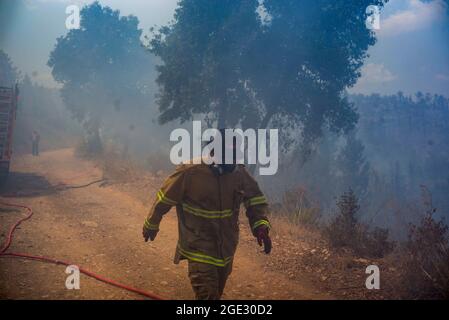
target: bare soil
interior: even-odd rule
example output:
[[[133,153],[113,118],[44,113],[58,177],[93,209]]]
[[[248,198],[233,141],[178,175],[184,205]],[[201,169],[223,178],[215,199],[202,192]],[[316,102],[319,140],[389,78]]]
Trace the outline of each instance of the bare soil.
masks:
[[[148,174],[135,177],[126,182],[114,181],[92,185],[84,188],[59,188],[54,186],[69,185],[74,187],[105,177],[102,168],[93,162],[74,157],[74,149],[61,149],[42,153],[39,157],[24,155],[15,158],[12,165],[12,173],[0,191],[1,200],[23,204],[33,208],[34,216],[19,227],[10,251],[42,255],[69,261],[114,280],[155,293],[169,299],[194,299],[187,275],[186,262],[182,262],[178,265],[173,264],[173,256],[177,239],[177,224],[175,212],[169,212],[161,223],[161,229],[155,242],[144,243],[141,233],[142,225],[163,177],[155,177]],[[246,221],[242,218],[241,238],[234,265],[234,269],[224,293],[224,299],[326,299],[338,297],[328,288],[319,284],[320,275],[315,264],[310,265],[310,272],[303,272],[307,266],[307,258],[302,259],[299,251],[292,253],[299,246],[310,253],[309,238],[286,239],[274,231],[274,249],[271,255],[263,254],[248,229]],[[81,275],[81,290],[68,290],[65,286],[66,276],[65,267],[41,262],[10,258],[0,258],[0,299],[142,299],[137,295]],[[26,212],[0,207],[0,242],[4,241],[9,227]],[[359,279],[356,286],[364,291],[364,279]],[[309,276],[315,272],[317,276]]]

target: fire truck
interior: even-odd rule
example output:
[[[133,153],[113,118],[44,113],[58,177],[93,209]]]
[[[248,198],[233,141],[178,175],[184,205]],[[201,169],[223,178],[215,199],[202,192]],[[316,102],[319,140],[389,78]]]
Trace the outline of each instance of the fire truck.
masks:
[[[18,86],[16,84],[15,87],[0,87],[0,181],[2,181],[8,176],[12,152],[12,142],[14,126],[16,118],[17,106],[19,94]]]

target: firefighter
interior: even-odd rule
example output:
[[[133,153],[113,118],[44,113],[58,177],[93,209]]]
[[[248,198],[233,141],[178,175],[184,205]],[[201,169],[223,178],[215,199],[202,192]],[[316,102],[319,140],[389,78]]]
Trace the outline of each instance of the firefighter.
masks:
[[[35,129],[32,134],[32,155],[35,156],[39,156],[39,146],[40,136],[39,134]]]
[[[220,300],[225,287],[226,281],[232,270],[233,260],[239,237],[239,216],[240,206],[243,201],[252,232],[261,247],[263,243],[265,253],[269,254],[272,246],[269,231],[271,227],[267,218],[268,204],[255,179],[251,176],[243,165],[236,165],[235,155],[236,141],[232,145],[234,153],[234,163],[230,164],[186,164],[178,166],[175,172],[167,178],[162,187],[157,194],[157,198],[153,205],[143,226],[143,236],[145,241],[154,240],[159,230],[159,225],[164,215],[175,205],[177,211],[179,236],[174,261],[175,265],[185,258],[188,262],[188,275],[197,300]],[[226,147],[223,143],[223,163]]]

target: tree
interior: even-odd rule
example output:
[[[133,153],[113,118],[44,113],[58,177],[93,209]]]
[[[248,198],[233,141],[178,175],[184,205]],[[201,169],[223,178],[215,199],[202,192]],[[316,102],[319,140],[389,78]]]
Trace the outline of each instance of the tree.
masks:
[[[339,170],[338,182],[339,186],[338,190],[347,190],[350,188],[363,200],[367,190],[369,179],[370,164],[366,161],[364,152],[365,148],[363,144],[356,136],[354,132],[352,132],[345,136],[346,143],[337,157],[336,162],[337,169]]]
[[[160,93],[158,101],[161,113],[159,119],[162,124],[177,119],[183,122],[189,120],[196,114],[204,115],[210,123],[217,122],[219,127],[235,124],[241,118],[242,112],[234,113],[238,102],[244,109],[249,102],[243,83],[245,79],[241,72],[241,67],[244,62],[245,47],[258,29],[258,22],[256,12],[257,0],[245,0],[241,1],[227,0],[184,0],[179,2],[174,18],[174,23],[160,29],[150,43],[150,50],[162,59],[163,64],[157,67],[159,73],[157,81],[160,87]]]
[[[30,139],[34,130],[38,131],[42,139],[42,149],[53,148],[62,148],[72,144],[74,140],[74,137],[82,133],[77,123],[71,119],[69,112],[63,103],[58,89],[54,88],[47,88],[32,82],[28,74],[25,74],[19,83],[20,93],[20,105],[17,111],[17,116],[15,126],[13,143],[14,143],[13,149],[16,152],[30,152],[31,147],[31,143]]]
[[[2,50],[0,50],[0,86],[5,86],[10,87],[14,86],[14,84],[18,79],[18,73],[17,69],[13,66],[12,62],[7,54]]]
[[[262,4],[254,0],[183,0],[179,2],[173,22],[159,30],[151,42],[150,48],[164,63],[158,67],[159,74],[157,80],[160,87],[159,103],[161,115],[159,119],[162,124],[173,120],[187,121],[198,115],[220,127],[240,125],[244,127],[265,128],[271,125],[294,133],[294,139],[298,143],[297,132],[301,130],[304,143],[309,144],[322,135],[322,126],[327,126],[335,131],[350,131],[357,120],[356,113],[343,94],[346,88],[353,86],[360,75],[360,68],[366,56],[368,47],[375,43],[375,34],[365,27],[367,5],[384,5],[385,0],[343,1],[326,0],[288,1],[265,0]],[[289,140],[285,140],[287,148]]]
[[[360,208],[357,197],[353,191],[350,188],[348,191],[343,193],[337,201],[338,212],[327,228],[327,232],[331,245],[337,247],[349,246],[348,247],[354,246],[354,240],[356,239],[356,235],[358,223],[358,219],[357,215]]]
[[[358,137],[365,146],[365,155],[369,158],[372,169],[382,176],[384,181],[380,193],[371,190],[368,198],[372,201],[390,198],[404,201],[408,201],[419,196],[419,184],[426,184],[432,192],[439,207],[444,211],[449,210],[449,203],[447,195],[449,191],[449,175],[447,169],[449,165],[449,100],[443,96],[419,92],[413,95],[407,96],[401,93],[388,96],[373,95],[369,96],[355,96],[351,98],[357,107],[360,118],[358,125]]]
[[[115,11],[108,7],[102,7],[97,1],[93,4],[83,7],[80,13],[81,17],[80,29],[71,30],[64,36],[57,39],[57,43],[49,58],[48,64],[52,69],[52,74],[56,81],[63,85],[62,92],[63,99],[75,118],[84,125],[88,138],[88,145],[93,151],[101,148],[100,128],[109,129],[113,127],[133,128],[133,125],[120,120],[134,116],[139,121],[139,112],[149,104],[153,71],[153,65],[150,57],[141,43],[142,30],[138,28],[138,19],[134,16],[121,17],[119,11]],[[114,121],[120,124],[117,126],[106,126]]]

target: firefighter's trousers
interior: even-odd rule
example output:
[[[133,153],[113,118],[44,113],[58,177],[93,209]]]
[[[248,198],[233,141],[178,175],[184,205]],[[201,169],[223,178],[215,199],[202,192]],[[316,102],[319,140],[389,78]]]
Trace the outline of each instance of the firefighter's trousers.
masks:
[[[197,300],[219,300],[223,293],[227,279],[232,270],[232,261],[222,268],[214,265],[188,260],[188,272],[192,287],[194,291]]]

